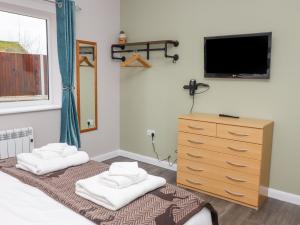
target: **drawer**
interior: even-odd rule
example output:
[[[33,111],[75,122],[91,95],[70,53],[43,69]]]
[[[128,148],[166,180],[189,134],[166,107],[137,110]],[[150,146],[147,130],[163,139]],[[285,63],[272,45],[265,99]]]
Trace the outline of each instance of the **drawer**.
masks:
[[[256,144],[244,142],[237,141],[231,140],[222,139],[218,139],[216,142],[220,150],[220,152],[228,154],[237,155],[235,156],[251,158],[258,160],[261,160],[262,150],[262,145],[260,144]]]
[[[192,147],[197,148],[203,148],[211,150],[213,150],[213,145],[211,145],[215,142],[213,141],[217,138],[211,137],[195,134],[186,133],[182,132],[179,132],[178,137],[178,144]]]
[[[234,170],[243,173],[247,173],[255,175],[259,175],[260,169],[260,162],[261,161],[252,159],[239,157],[234,155],[224,154],[220,153],[199,148],[194,148],[186,146],[178,145],[178,158],[186,159],[192,161],[204,163],[217,166],[218,167],[222,167],[222,168]]]
[[[197,134],[201,134],[211,136],[216,136],[216,123],[212,123],[199,121],[188,120],[180,119],[179,122],[179,131]]]
[[[180,158],[178,158],[178,164],[177,162],[178,171],[184,172],[185,173],[208,178],[220,181],[226,183],[239,186],[242,187],[251,189],[257,191],[259,190],[259,176],[240,172],[238,171],[227,169],[211,165],[199,162],[197,162]]]
[[[183,145],[189,146],[197,148],[200,148],[208,150],[215,151],[222,153],[235,155],[237,156],[251,158],[259,160],[261,159],[262,147],[262,146],[263,145],[244,142],[237,141],[218,138],[214,137],[210,137],[201,135],[190,134],[181,132],[179,132],[178,140],[178,144]]]
[[[258,205],[258,199],[259,195],[257,191],[225,183],[210,179],[203,177],[197,176],[183,172],[179,171],[177,174],[177,183],[180,184],[190,187],[217,195],[243,203],[253,206],[257,207]]]
[[[235,126],[225,125],[218,124],[217,127],[217,136],[221,138],[225,138],[235,140],[248,142],[262,144],[263,142],[263,130],[261,129],[251,128]]]

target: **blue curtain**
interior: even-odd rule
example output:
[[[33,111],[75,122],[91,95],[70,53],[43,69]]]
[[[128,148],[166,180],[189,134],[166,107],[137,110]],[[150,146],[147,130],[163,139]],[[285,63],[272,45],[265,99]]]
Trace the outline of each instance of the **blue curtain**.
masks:
[[[57,24],[57,31],[58,53],[60,69],[62,80],[63,90],[62,99],[61,122],[61,127],[60,142],[64,143],[68,143],[70,145],[74,145],[80,148],[81,146],[80,137],[80,133],[74,95],[73,93],[74,87],[75,59],[75,15],[76,11],[74,2],[70,0],[57,0],[56,8]]]

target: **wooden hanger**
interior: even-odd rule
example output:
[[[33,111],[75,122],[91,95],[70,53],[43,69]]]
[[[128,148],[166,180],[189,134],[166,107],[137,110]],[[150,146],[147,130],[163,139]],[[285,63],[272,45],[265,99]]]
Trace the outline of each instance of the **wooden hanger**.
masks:
[[[121,63],[121,67],[141,67],[150,68],[151,66],[151,64],[139,54],[138,53],[134,53],[132,56],[125,61]],[[137,61],[141,64],[143,65],[141,66],[130,65],[135,62]]]
[[[86,66],[93,67],[94,67],[94,64],[91,62],[90,61],[87,56],[80,56],[79,63],[82,67],[81,63],[82,64],[84,62],[88,65]]]

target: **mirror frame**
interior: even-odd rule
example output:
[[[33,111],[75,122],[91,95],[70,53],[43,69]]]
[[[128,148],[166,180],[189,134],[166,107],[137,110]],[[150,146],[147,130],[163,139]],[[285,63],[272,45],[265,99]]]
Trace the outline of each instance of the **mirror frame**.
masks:
[[[98,98],[97,93],[98,95],[97,85],[98,87],[97,80],[98,71],[97,68],[97,58],[98,60],[97,51],[97,44],[96,42],[81,40],[77,40],[76,43],[76,78],[77,98],[77,107],[78,119],[80,131],[80,133],[83,133],[97,130],[98,128]],[[95,72],[94,76],[95,78],[95,88],[94,92],[95,96],[95,126],[91,128],[83,129],[81,129],[81,122],[80,109],[81,111],[80,104],[80,100],[81,102],[80,95],[80,66],[79,62],[80,50],[80,44],[90,45],[93,46],[94,50],[94,56],[95,66],[94,64]]]

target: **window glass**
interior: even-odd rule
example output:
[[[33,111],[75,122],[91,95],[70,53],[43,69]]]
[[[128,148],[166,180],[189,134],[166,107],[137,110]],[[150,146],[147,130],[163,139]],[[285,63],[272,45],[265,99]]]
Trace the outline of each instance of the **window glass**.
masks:
[[[47,31],[47,20],[8,12],[0,11],[0,102],[7,102],[41,100],[48,100],[49,98],[48,54]]]

